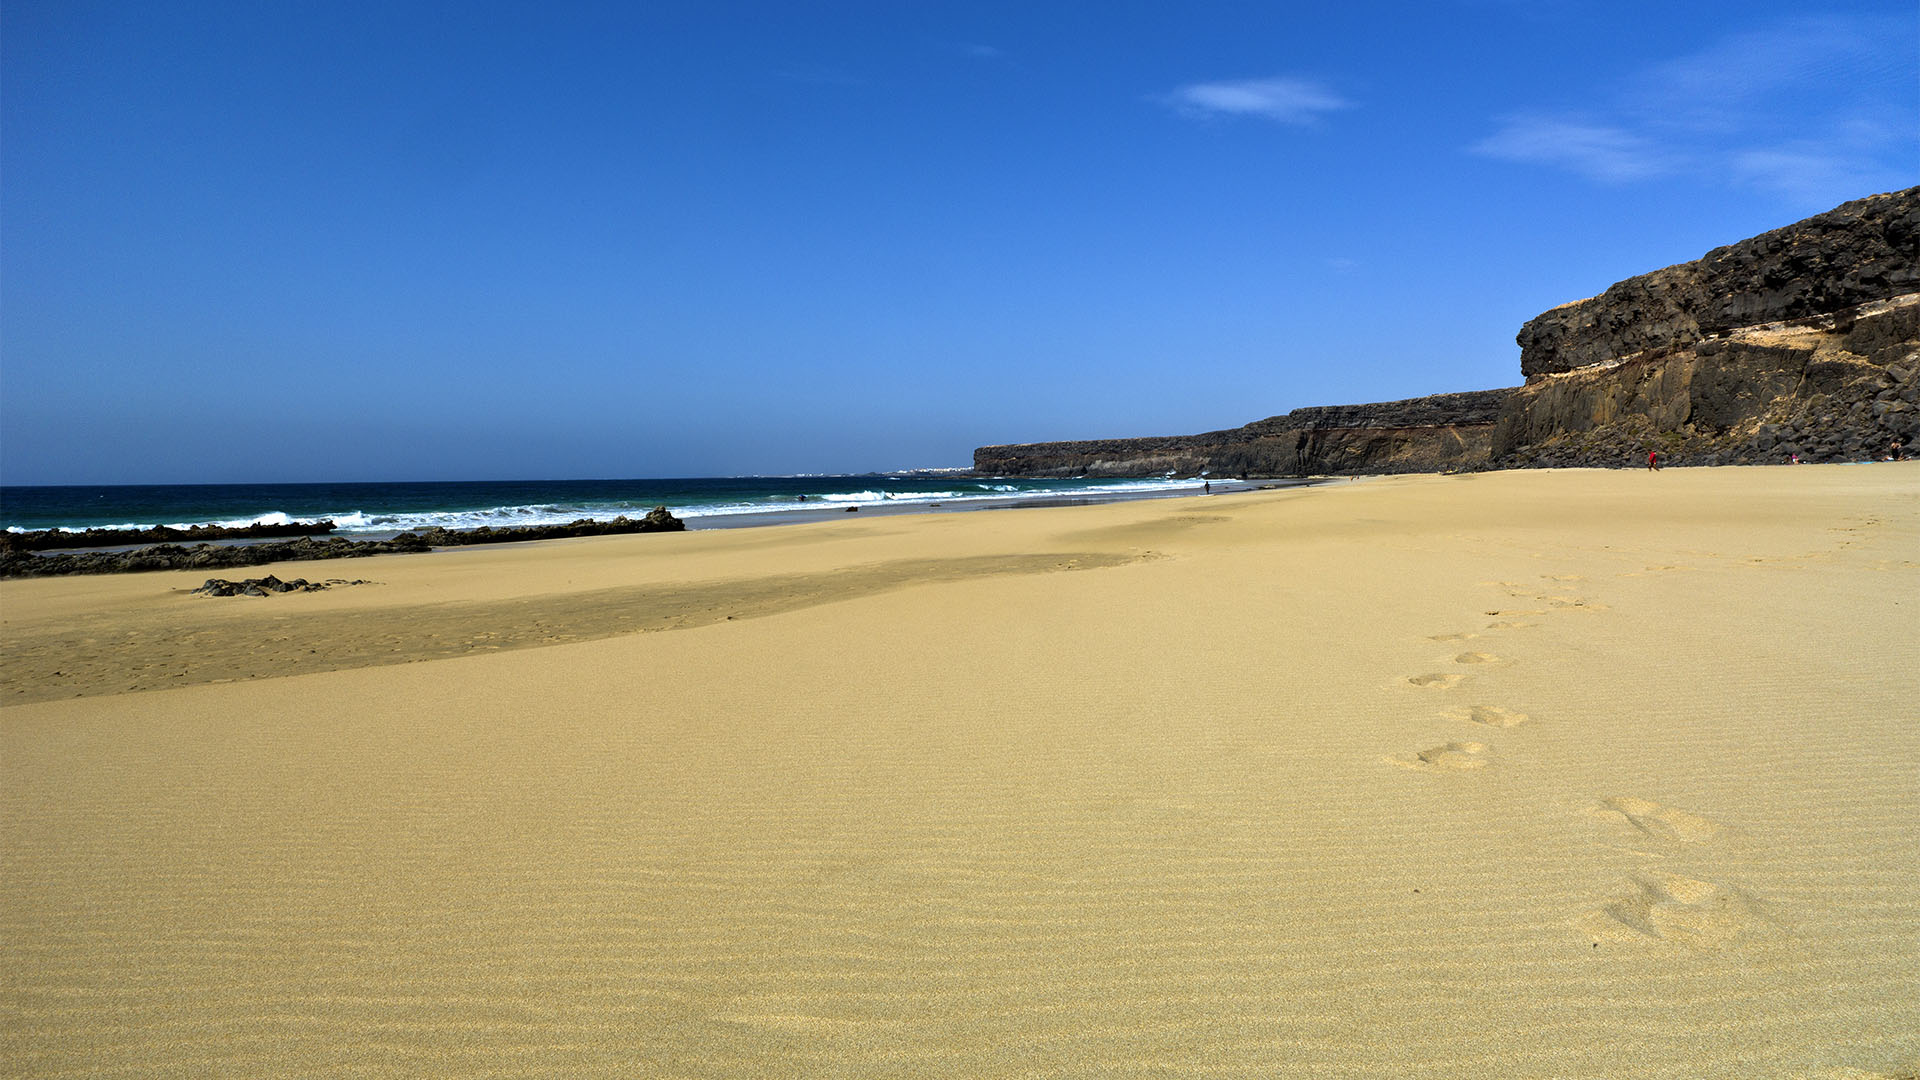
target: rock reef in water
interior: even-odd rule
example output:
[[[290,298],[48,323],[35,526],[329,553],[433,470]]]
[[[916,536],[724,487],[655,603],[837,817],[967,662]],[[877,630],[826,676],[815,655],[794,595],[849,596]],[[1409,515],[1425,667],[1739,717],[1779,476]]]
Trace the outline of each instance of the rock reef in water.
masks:
[[[335,536],[322,540],[306,537],[287,542],[218,545],[205,543],[190,547],[169,544],[120,552],[96,552],[37,555],[22,551],[0,552],[0,577],[30,577],[188,569],[221,569],[277,563],[425,552],[441,547],[607,535],[684,530],[685,524],[661,506],[640,519],[621,517],[605,522],[583,519],[560,525],[454,531],[437,528],[400,534],[388,540],[355,542]]]
[[[177,528],[162,525],[141,529],[93,528],[73,531],[54,529],[19,532],[0,532],[0,552],[93,548],[146,544],[262,539],[325,535],[333,531],[335,523],[329,519],[316,522],[292,522],[281,524],[258,523],[237,527],[202,525]]]
[[[1698,260],[1622,281],[1596,297],[1554,308],[1530,321],[1518,333],[1525,386],[1371,404],[1300,409],[1235,429],[1183,436],[988,446],[975,451],[975,472],[1011,476],[1133,476],[1211,472],[1250,476],[1332,475],[1548,466],[1617,466],[1643,463],[1650,449],[1674,465],[1850,460],[1886,456],[1897,442],[1912,447],[1920,425],[1920,187],[1849,202],[1829,212],[1708,253]]]
[[[659,505],[638,520],[622,515],[608,522],[582,518],[567,524],[494,528],[488,526],[458,531],[435,527],[413,533],[431,547],[441,547],[666,531],[683,531],[686,524]]]

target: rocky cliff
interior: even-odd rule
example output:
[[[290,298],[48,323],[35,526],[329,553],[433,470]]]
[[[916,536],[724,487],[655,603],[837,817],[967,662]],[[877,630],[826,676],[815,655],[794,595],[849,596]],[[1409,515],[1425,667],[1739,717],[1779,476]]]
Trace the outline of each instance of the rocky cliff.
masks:
[[[1920,291],[1920,188],[1851,201],[1833,210],[1707,253],[1702,258],[1617,282],[1599,296],[1557,307],[1526,323],[1518,334],[1522,374],[1530,378],[1625,359],[1648,350],[1680,347],[1740,328],[1817,316]]]
[[[1484,463],[1507,390],[1487,390],[1370,404],[1303,408],[1233,429],[1195,435],[991,446],[975,450],[974,469],[985,474],[1032,476],[1102,476],[1195,475],[1202,471],[1247,476],[1281,476],[1441,471]]]
[[[1561,465],[1615,466],[1642,462],[1651,448],[1674,464],[1855,460],[1886,455],[1897,441],[1911,448],[1920,429],[1920,187],[1849,202],[1827,213],[1709,252],[1703,258],[1619,282],[1598,296],[1555,308],[1524,324],[1518,335],[1525,386],[1365,405],[1306,408],[1229,430],[1186,436],[982,447],[975,452],[975,470],[987,474],[1039,476],[1195,474],[1203,470],[1247,476],[1382,473]]]
[[[1920,293],[1852,308],[1828,315],[1725,332],[1683,348],[1647,350],[1626,360],[1537,377],[1509,395],[1489,442],[1491,466],[1616,465],[1644,459],[1647,450],[1658,450],[1669,464],[1738,464],[1871,459],[1887,455],[1896,440],[1911,448],[1920,434]]]

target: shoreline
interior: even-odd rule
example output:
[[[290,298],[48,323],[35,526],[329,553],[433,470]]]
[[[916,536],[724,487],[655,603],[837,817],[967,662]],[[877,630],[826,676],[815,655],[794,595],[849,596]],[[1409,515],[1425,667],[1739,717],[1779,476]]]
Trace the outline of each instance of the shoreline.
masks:
[[[799,506],[761,511],[689,515],[676,519],[687,531],[767,527],[835,520],[853,512],[872,516],[1087,505],[1200,495],[1185,488],[1093,493],[1023,494],[1000,497],[973,497],[939,501],[903,500],[845,506]],[[291,526],[272,526],[286,533],[220,537],[195,541],[190,537],[153,542],[111,544],[98,542],[97,529],[88,535],[89,543],[72,547],[57,547],[43,543],[20,553],[37,558],[65,556],[114,556],[162,550],[191,550],[199,548],[244,548],[289,543],[288,536],[303,537],[327,544],[378,545],[432,530],[334,530],[324,533],[299,532],[302,522]],[[1219,481],[1213,494],[1307,486],[1325,482],[1327,478],[1303,478],[1291,480]],[[308,558],[300,561],[323,561],[389,553],[348,551]],[[500,543],[523,544],[563,538],[537,535],[494,541]],[[146,572],[149,567],[75,571],[80,574]],[[447,545],[430,545],[421,552],[450,550]],[[461,536],[481,531],[476,529],[445,530]],[[526,529],[560,529],[568,526],[531,526]],[[7,574],[6,577],[72,576]],[[249,564],[209,567],[230,569]]]
[[[37,486],[0,485],[0,532],[17,539],[39,531],[103,531],[302,528],[310,523],[331,522],[341,535],[443,528],[451,530],[558,525],[584,518],[635,517],[663,505],[672,513],[689,517],[776,511],[816,503],[833,506],[875,506],[887,501],[962,502],[1005,495],[1049,496],[1200,489],[1206,477],[1175,477],[1153,473],[1123,478],[1049,478],[884,474],[586,480],[371,482],[342,483]]]
[[[1212,493],[1181,489],[1085,494],[1036,495],[1028,494],[921,502],[903,500],[860,505],[855,512],[843,507],[813,507],[727,514],[690,515],[682,519],[690,531],[747,528],[837,520],[854,515],[874,517],[928,513],[943,514],[975,511],[1097,505],[1176,498],[1188,498],[1248,491],[1313,486],[1326,482],[1328,478],[1301,478],[1218,481]]]

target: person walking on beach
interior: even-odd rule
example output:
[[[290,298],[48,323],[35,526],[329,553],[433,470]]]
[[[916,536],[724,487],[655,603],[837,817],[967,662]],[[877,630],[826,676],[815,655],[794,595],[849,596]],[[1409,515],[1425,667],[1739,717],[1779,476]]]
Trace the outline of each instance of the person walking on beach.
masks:
[[[1647,457],[1647,467],[1649,471],[1657,471],[1659,467],[1656,450],[1650,450]]]

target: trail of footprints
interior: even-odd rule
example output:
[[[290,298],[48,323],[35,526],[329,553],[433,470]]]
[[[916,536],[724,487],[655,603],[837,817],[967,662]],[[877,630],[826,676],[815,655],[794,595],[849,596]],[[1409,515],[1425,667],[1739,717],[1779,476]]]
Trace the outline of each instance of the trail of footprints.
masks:
[[[1611,899],[1575,920],[1574,926],[1591,938],[1596,949],[1605,941],[1659,940],[1703,950],[1718,950],[1778,929],[1762,902],[1730,886],[1670,873],[1645,873],[1632,876]],[[1590,815],[1659,846],[1709,844],[1726,831],[1708,818],[1641,798],[1618,796],[1604,799],[1589,810]],[[1432,635],[1428,640],[1456,646],[1483,638],[1488,632],[1526,629],[1539,625],[1512,616],[1539,616],[1568,610],[1605,611],[1608,606],[1577,596],[1539,594],[1520,583],[1496,582],[1511,597],[1549,605],[1542,608],[1496,608],[1485,613],[1498,618],[1479,632],[1461,631]],[[1407,757],[1385,759],[1393,765],[1419,772],[1454,773],[1488,768],[1497,760],[1489,743],[1461,738],[1423,749]],[[1531,722],[1529,715],[1500,705],[1476,704],[1442,714],[1484,729],[1508,730]],[[1406,683],[1425,690],[1450,691],[1459,688],[1469,677],[1461,671],[1440,671],[1409,676]],[[1490,670],[1506,663],[1500,656],[1475,649],[1453,656],[1452,664]],[[1554,583],[1580,582],[1580,575],[1544,575]],[[1665,852],[1634,852],[1652,858],[1665,858]]]

